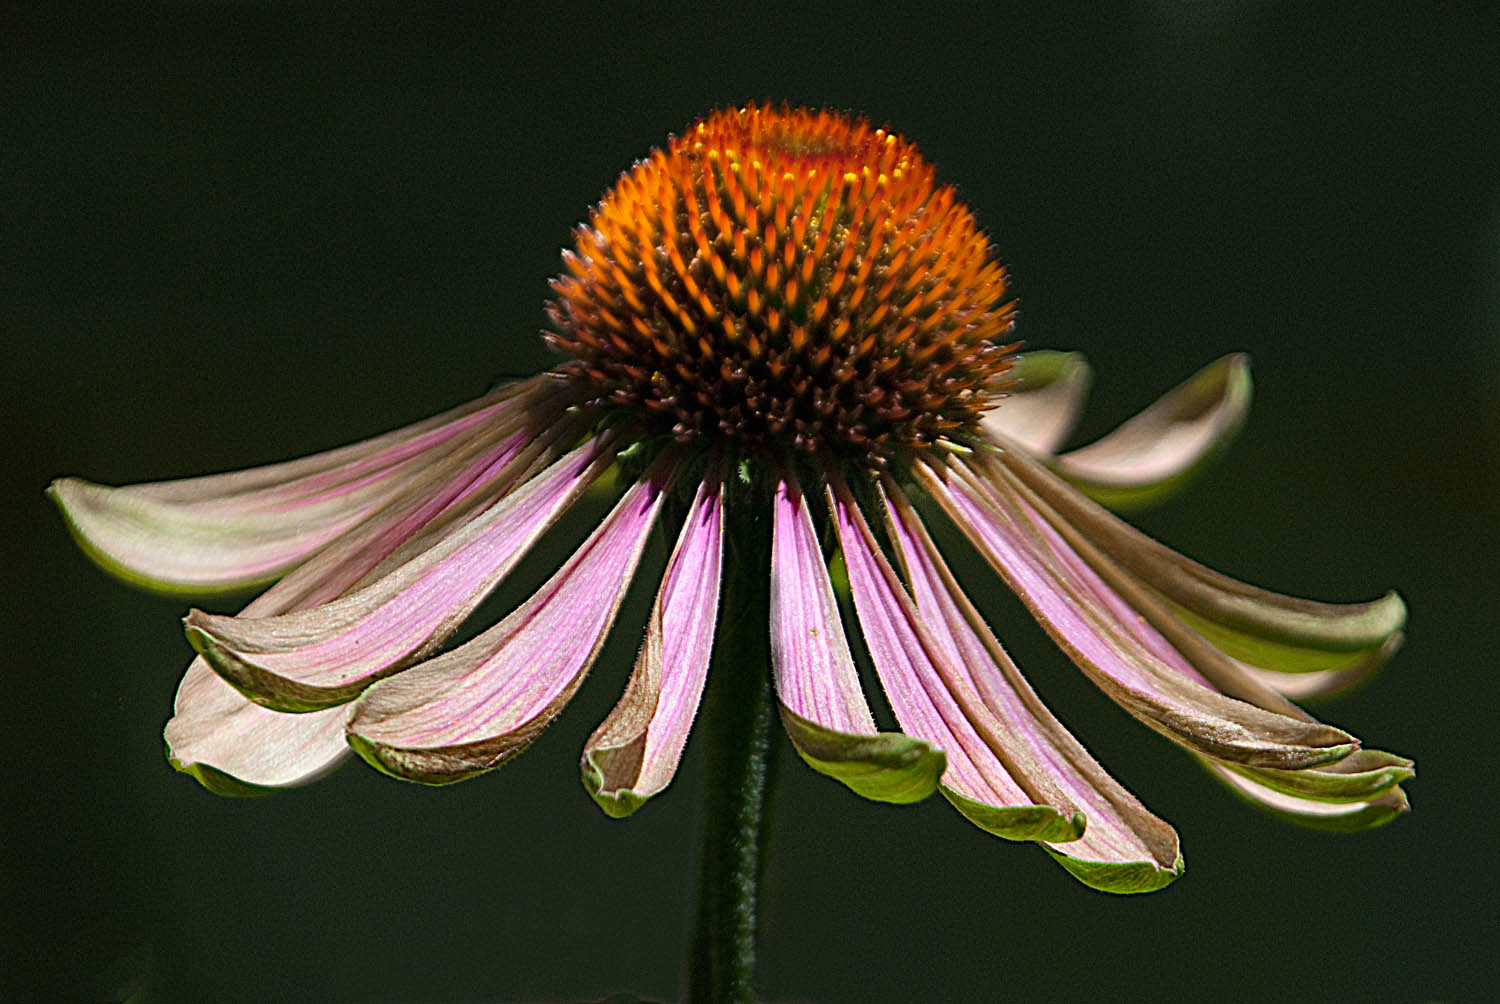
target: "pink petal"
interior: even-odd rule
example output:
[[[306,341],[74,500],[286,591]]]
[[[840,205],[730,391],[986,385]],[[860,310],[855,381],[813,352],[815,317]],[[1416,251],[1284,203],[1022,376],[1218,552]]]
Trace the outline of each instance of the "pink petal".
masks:
[[[419,556],[363,589],[320,606],[271,617],[239,618],[191,612],[186,621],[189,638],[213,668],[252,699],[281,710],[311,710],[350,700],[374,680],[420,660],[446,639],[613,458],[613,450],[593,440],[571,452],[481,516],[461,526]]]
[[[878,732],[862,690],[844,633],[833,589],[807,507],[796,481],[789,475],[778,484],[775,501],[770,594],[772,660],[778,698],[788,710],[829,730],[872,736]]]
[[[917,466],[923,483],[1069,656],[1103,691],[1137,718],[1181,744],[1213,756],[1256,765],[1292,768],[1335,760],[1355,748],[1355,740],[1335,728],[1272,712],[1222,695],[1183,671],[1185,661],[1163,662],[1162,654],[1171,648],[1144,619],[1122,617],[1115,594],[1080,560],[1037,513],[1016,496],[987,493],[976,481],[944,476],[925,463]]]
[[[646,638],[625,693],[611,713],[587,740],[581,762],[584,785],[608,815],[628,816],[672,781],[700,701],[713,646],[721,580],[723,522],[721,484],[715,475],[700,485],[663,579],[648,626]]]
[[[1024,749],[1011,755],[1018,780],[1024,781],[1039,771],[1087,813],[1087,827],[1079,839],[1051,848],[1070,871],[1096,888],[1118,892],[1156,890],[1180,875],[1183,867],[1177,836],[1170,826],[1148,811],[1095,761],[1040,700],[960,588],[911,505],[888,480],[888,525],[917,607],[948,654],[951,665],[965,676],[1002,732]]]
[[[905,802],[924,798],[934,790],[945,768],[945,756],[925,742],[899,734],[878,732],[862,692],[843,629],[829,576],[803,495],[794,478],[788,473],[778,485],[774,505],[770,606],[772,667],[784,726],[802,758],[816,770],[840,780],[858,793],[876,800]]]
[[[523,404],[545,386],[536,378],[494,391],[437,415],[369,439],[286,462],[220,474],[131,486],[134,490],[163,502],[198,505],[250,498],[260,502],[321,492],[329,487],[390,466],[423,453],[440,444],[475,428],[507,409]]]
[[[952,639],[937,640],[942,625],[924,621],[881,552],[848,489],[838,480],[828,492],[862,632],[881,683],[903,730],[946,752],[947,768],[942,781],[945,793],[976,824],[1005,839],[1063,841],[1076,839],[1083,832],[1084,816],[989,712],[967,678],[955,669]]]
[[[1141,581],[1216,632],[1216,645],[1222,639],[1243,645],[1248,653],[1265,646],[1302,650],[1303,654],[1326,653],[1331,661],[1323,665],[1299,665],[1295,671],[1347,664],[1373,648],[1378,648],[1403,627],[1405,607],[1394,593],[1367,603],[1329,604],[1278,594],[1232,579],[1187,558],[1146,535],[1082,495],[1022,450],[1005,449],[976,454],[973,461],[989,473],[1003,467],[1112,559]]]
[[[671,469],[660,462],[623,497],[612,513],[568,561],[538,592],[499,624],[464,645],[369,687],[354,705],[348,728],[349,743],[372,764],[393,775],[430,784],[451,783],[497,767],[528,745],[556,715],[578,687],[599,650],[626,591],[660,507]]]

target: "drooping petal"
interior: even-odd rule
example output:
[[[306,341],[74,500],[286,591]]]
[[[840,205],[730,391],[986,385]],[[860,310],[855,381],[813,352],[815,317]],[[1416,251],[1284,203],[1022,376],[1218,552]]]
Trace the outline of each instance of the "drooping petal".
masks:
[[[946,752],[947,766],[941,783],[944,794],[967,818],[994,835],[1014,840],[1072,841],[1084,833],[1084,815],[1031,758],[1030,751],[1012,739],[969,682],[952,664],[957,653],[934,636],[881,552],[853,498],[840,479],[829,488],[829,498],[864,639],[885,692],[904,731]]]
[[[436,458],[479,437],[494,441],[511,432],[529,412],[524,406],[539,390],[491,395],[438,417],[368,441],[304,459],[252,470],[177,481],[112,488],[72,478],[59,479],[48,489],[82,548],[104,569],[127,580],[158,591],[200,594],[236,589],[271,581],[361,520],[429,468]]]
[[[200,656],[190,664],[177,694],[175,713],[164,731],[171,764],[220,794],[261,794],[314,781],[341,763],[351,752],[344,738],[347,707],[305,714],[283,714],[255,705],[218,676]],[[401,563],[407,547],[420,552],[454,525],[483,510],[515,484],[510,478],[487,468],[467,485],[460,478],[430,499],[416,498],[386,506],[355,532],[346,533],[250,603],[240,616],[268,616],[330,600],[382,572],[388,562]],[[545,437],[524,453],[545,453]],[[532,471],[523,464],[518,479]]]
[[[174,715],[165,730],[169,759],[175,768],[194,777],[208,789],[222,795],[256,795],[313,782],[337,767],[350,752],[343,736],[347,710],[343,706],[303,715],[280,714],[252,703],[211,670],[202,658],[195,658],[189,666],[177,693]]]
[[[1137,508],[1155,502],[1178,489],[1227,446],[1243,425],[1249,406],[1252,389],[1247,356],[1234,354],[1215,361],[1101,439],[1057,457],[1052,466],[1084,493],[1113,509]]]
[[[770,598],[771,658],[780,712],[786,731],[802,758],[816,770],[842,782],[857,793],[877,801],[910,802],[925,798],[935,790],[946,766],[945,754],[922,740],[897,733],[878,732],[862,691],[843,629],[831,583],[806,502],[790,472],[778,483],[774,505]]]
[[[369,687],[354,704],[348,727],[349,742],[369,763],[394,776],[429,784],[448,784],[497,768],[535,739],[575,692],[600,649],[622,601],[659,510],[672,470],[671,462],[659,462],[629,490],[606,519],[552,578],[499,624],[465,644]]]
[[[671,783],[700,701],[712,652],[722,572],[723,503],[722,484],[715,474],[700,485],[670,560],[649,621],[645,640],[623,697],[585,744],[580,767],[585,788],[606,813],[617,818],[629,815]]]
[[[1055,453],[1071,432],[1086,395],[1091,378],[1090,369],[1082,354],[1045,350],[1017,354],[1005,374],[1005,395],[992,410],[985,413],[981,423],[985,431],[1017,443],[1036,454],[1045,456]]]
[[[953,666],[965,674],[1005,734],[1026,748],[1016,775],[1023,779],[1033,770],[1042,772],[1087,815],[1087,826],[1080,838],[1048,850],[1071,873],[1093,888],[1116,893],[1147,892],[1166,886],[1184,871],[1176,831],[1149,811],[1105,771],[1040,700],[957,583],[917,515],[904,496],[887,481],[891,535],[918,608],[948,652]]]
[[[1245,767],[1234,764],[1221,765],[1232,772],[1277,792],[1314,801],[1346,804],[1374,799],[1400,783],[1415,776],[1412,761],[1387,752],[1370,749],[1361,749],[1335,763],[1315,768],[1293,771]]]
[[[1290,821],[1313,828],[1341,832],[1349,832],[1381,826],[1410,809],[1405,793],[1399,786],[1389,787],[1373,798],[1346,802],[1328,802],[1286,793],[1265,784],[1253,777],[1231,770],[1227,765],[1204,759],[1205,765],[1232,790],[1249,801]]]
[[[189,640],[217,672],[253,700],[283,712],[316,710],[350,700],[372,682],[422,659],[445,640],[525,555],[532,545],[613,458],[613,450],[596,440],[580,446],[476,519],[466,523],[418,557],[365,588],[325,604],[272,617],[236,618],[191,611],[185,622]]]
[[[962,476],[947,477],[924,462],[916,467],[923,483],[1064,651],[1105,693],[1144,723],[1186,747],[1217,758],[1250,765],[1292,769],[1337,760],[1358,746],[1354,738],[1331,726],[1267,710],[1220,694],[1184,666],[1164,664],[1162,652],[1170,647],[1147,621],[1122,615],[1116,595],[1068,546],[1049,524],[1019,498],[987,491],[975,481]]]
[[[494,418],[500,411],[528,404],[546,386],[538,377],[502,387],[441,413],[381,435],[308,456],[266,466],[199,477],[137,485],[131,487],[160,501],[192,505],[250,498],[263,502],[315,492],[349,479],[350,474],[370,473],[424,452],[443,441],[461,435]]]
[[[406,491],[298,567],[272,589],[285,598],[285,610],[303,609],[324,604],[375,582],[424,553],[519,486],[529,482],[560,454],[559,445],[574,441],[577,428],[565,422],[544,430],[524,429],[460,467],[449,467],[462,456],[450,457],[437,466],[434,487]],[[445,469],[458,471],[455,477],[445,477]]]
[[[1147,536],[1077,492],[1021,450],[1007,449],[975,456],[978,463],[1004,466],[1112,559],[1169,600],[1187,621],[1228,654],[1264,668],[1298,672],[1343,668],[1373,649],[1379,649],[1404,625],[1405,606],[1394,592],[1368,603],[1330,604],[1281,595],[1240,582],[1198,564]]]
[[[1271,712],[1311,722],[1314,718],[1256,675],[1249,672],[1246,664],[1230,657],[1193,629],[1158,595],[1112,559],[1004,466],[987,456],[975,456],[964,469],[995,504],[1003,508],[1014,505],[1024,512],[1026,520],[1038,528],[1051,553],[1085,582],[1096,584],[1095,595],[1124,625],[1149,625],[1149,629],[1136,632],[1140,641],[1161,664],[1180,676]]]
[[[361,520],[400,487],[398,478],[416,473],[410,459],[387,470],[384,477],[363,484],[355,490],[304,500],[302,505],[286,512],[250,511],[184,512],[183,507],[161,503],[133,491],[131,487],[113,488],[73,478],[58,479],[47,489],[81,548],[104,570],[133,584],[159,592],[200,595],[236,590],[269,582]]]

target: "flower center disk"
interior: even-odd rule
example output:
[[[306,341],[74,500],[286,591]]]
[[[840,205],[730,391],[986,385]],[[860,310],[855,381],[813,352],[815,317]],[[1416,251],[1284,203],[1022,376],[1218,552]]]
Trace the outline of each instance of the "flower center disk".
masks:
[[[654,433],[726,445],[746,455],[823,450],[877,466],[895,453],[973,428],[993,399],[1013,346],[1002,344],[1014,324],[1014,301],[1007,299],[1006,274],[972,215],[950,186],[936,187],[933,166],[904,138],[838,113],[751,106],[714,113],[626,172],[576,232],[576,250],[563,253],[567,271],[552,282],[550,345],[572,357],[561,370],[593,390],[592,405],[627,410]]]

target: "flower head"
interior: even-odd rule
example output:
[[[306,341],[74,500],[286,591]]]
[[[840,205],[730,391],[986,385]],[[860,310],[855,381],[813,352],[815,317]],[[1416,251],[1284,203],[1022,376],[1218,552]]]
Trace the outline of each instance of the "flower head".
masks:
[[[631,408],[653,432],[762,457],[826,450],[877,465],[901,448],[931,445],[945,435],[973,425],[994,399],[993,382],[1006,368],[1009,347],[998,341],[1013,327],[1013,303],[1006,300],[1005,274],[972,216],[950,187],[937,188],[933,168],[904,138],[842,115],[750,107],[703,120],[625,174],[577,235],[576,253],[564,252],[568,273],[554,282],[552,345],[576,359],[561,369],[594,392],[589,403]]]
[[[1075,664],[1126,711],[1196,757],[1239,793],[1297,820],[1341,829],[1377,824],[1404,810],[1411,761],[1370,749],[1290,702],[1343,688],[1376,669],[1398,646],[1405,611],[1398,597],[1338,606],[1276,595],[1222,576],[1144,536],[1105,508],[1137,505],[1178,485],[1239,429],[1250,395],[1244,357],[1220,359],[1102,440],[1059,454],[1089,378],[1081,358],[1054,352],[1015,353],[1005,273],[972,215],[906,139],[841,114],[754,106],[712,114],[626,173],[578,231],[549,309],[559,366],[425,421],[350,447],[256,470],[116,489],[64,478],[50,489],[82,547],[106,569],[157,589],[203,594],[275,582],[236,617],[193,610],[184,622],[195,650],[166,733],[173,763],[216,790],[261,790],[307,783],[355,751],[385,773],[436,785],[493,770],[530,743],[569,700],[600,650],[664,511],[679,525],[627,692],[586,743],[581,770],[590,794],[611,815],[629,814],[670,783],[701,699],[726,575],[760,575],[768,594],[770,663],[784,728],[806,763],[870,798],[905,803],[940,790],[970,821],[1005,839],[1038,842],[1084,883],[1117,892],[1159,889],[1182,870],[1176,834],[1110,777],[1037,697],[950,571],[926,526],[939,513],[963,533]],[[545,584],[494,627],[447,651],[444,642],[562,514],[611,471],[627,475],[614,508]],[[902,732],[880,732],[861,688],[847,630],[857,630]],[[730,553],[725,538],[768,524],[767,554]],[[831,564],[842,573],[852,611],[843,616]]]

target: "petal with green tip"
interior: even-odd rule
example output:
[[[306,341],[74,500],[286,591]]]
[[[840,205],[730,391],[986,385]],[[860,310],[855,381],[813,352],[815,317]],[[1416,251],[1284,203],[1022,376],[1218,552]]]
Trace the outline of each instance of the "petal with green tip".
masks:
[[[1402,634],[1397,630],[1376,644],[1356,650],[1327,649],[1289,644],[1226,626],[1175,602],[1171,607],[1180,619],[1226,655],[1281,677],[1273,685],[1287,693],[1289,687],[1305,693],[1311,690],[1321,693],[1334,688],[1333,684],[1313,688],[1305,684],[1299,687],[1289,677],[1320,676],[1326,680],[1336,679],[1352,684],[1378,670],[1400,646]],[[1393,593],[1389,597],[1399,605],[1399,596]],[[1404,619],[1404,604],[1399,608]]]
[[[1405,624],[1405,606],[1394,592],[1367,603],[1330,604],[1281,595],[1230,578],[1189,559],[1144,534],[1079,493],[1020,449],[1004,449],[981,462],[1001,464],[1116,562],[1178,606],[1228,631],[1283,645],[1331,653],[1361,653],[1381,646]]]
[[[1205,765],[1233,791],[1254,804],[1292,822],[1312,828],[1336,832],[1351,832],[1373,828],[1386,824],[1409,810],[1409,804],[1404,792],[1399,786],[1387,788],[1376,797],[1366,800],[1338,803],[1305,798],[1280,791],[1216,762],[1204,759]]]
[[[1294,700],[1314,699],[1344,693],[1359,686],[1390,659],[1399,648],[1404,638],[1403,634],[1397,633],[1389,638],[1384,645],[1366,652],[1358,661],[1336,669],[1293,673],[1279,672],[1241,663],[1243,673],[1258,679],[1264,684],[1275,689],[1288,698]]]
[[[347,708],[297,715],[274,712],[251,702],[214,673],[200,656],[191,663],[179,688],[174,715],[164,730],[168,756],[173,765],[217,793],[233,795],[261,794],[309,783],[335,768],[351,753],[343,735]],[[268,616],[328,601],[426,550],[451,529],[484,510],[514,485],[511,479],[500,472],[485,470],[469,485],[456,478],[444,492],[384,508],[354,535],[344,534],[247,605],[241,616]]]
[[[1053,467],[1086,494],[1113,509],[1138,508],[1160,500],[1180,488],[1223,450],[1243,426],[1252,396],[1248,357],[1237,353],[1214,362],[1098,441],[1055,457]]]
[[[947,763],[943,752],[918,739],[895,733],[879,733],[862,692],[844,632],[832,586],[806,502],[794,478],[788,473],[778,484],[775,497],[771,563],[770,616],[772,667],[783,723],[800,756],[816,770],[843,782],[858,794],[880,801],[905,802],[923,799],[934,791]]]
[[[1007,840],[1075,841],[1084,831],[1085,819],[1080,809],[1034,764],[983,703],[969,681],[952,664],[952,650],[934,636],[886,560],[847,487],[837,479],[827,490],[862,632],[880,680],[903,731],[943,750],[948,758],[941,789],[960,812],[983,829]]]
[[[645,640],[626,690],[617,705],[586,742],[580,766],[584,787],[607,814],[617,818],[627,816],[665,788],[673,779],[702,695],[713,645],[721,579],[723,523],[722,486],[715,476],[700,485],[663,578],[650,619]]]
[[[1151,861],[1118,861],[1075,855],[1076,844],[1064,844],[1061,848],[1048,846],[1047,851],[1060,865],[1084,885],[1099,891],[1120,895],[1140,894],[1158,891],[1180,877],[1185,872],[1185,863],[1180,854],[1170,866],[1163,867]]]
[[[234,590],[271,581],[358,523],[388,499],[422,478],[435,459],[478,437],[492,442],[515,428],[517,418],[511,399],[486,398],[393,433],[316,456],[257,469],[176,481],[112,488],[73,478],[58,479],[48,490],[84,551],[105,570],[145,588],[176,594],[203,594]]]
[[[1178,837],[1171,827],[1148,810],[1103,769],[1041,701],[959,586],[910,503],[887,481],[891,536],[916,605],[950,655],[951,665],[964,675],[1012,744],[1022,747],[1006,755],[1020,784],[1053,784],[1086,814],[1087,826],[1080,838],[1049,849],[1076,875],[1084,875],[1091,886],[1108,891],[1143,891],[1164,886],[1182,872]]]
[[[1199,682],[1229,696],[1276,714],[1312,722],[1316,719],[1288,699],[1283,689],[1266,681],[1254,668],[1228,655],[1182,620],[1180,608],[1175,608],[1110,557],[986,450],[969,457],[968,468],[986,474],[976,482],[989,489],[996,500],[1014,497],[1030,512],[1048,522],[1047,533],[1060,537],[1066,546],[1055,551],[1065,562],[1075,565],[1085,578],[1098,578],[1106,587],[1096,594],[1126,625],[1142,622],[1153,630],[1138,632],[1139,639],[1162,664],[1182,677]]]
[[[830,729],[798,714],[779,701],[779,713],[786,732],[802,760],[818,772],[841,782],[857,794],[875,801],[904,804],[925,800],[937,789],[946,766],[945,754],[919,739],[893,732],[855,733]]]
[[[1249,768],[1233,764],[1221,764],[1227,769],[1272,791],[1316,802],[1343,803],[1369,801],[1379,797],[1396,785],[1415,776],[1412,760],[1379,750],[1361,749],[1335,763],[1319,767],[1293,771]]]
[[[274,712],[248,701],[215,673],[199,657],[190,664],[177,693],[174,715],[167,725],[164,733],[169,761],[177,769],[194,777],[213,792],[225,795],[255,795],[310,783],[328,774],[349,755],[343,732],[348,709],[342,707],[305,715],[291,715]]]

